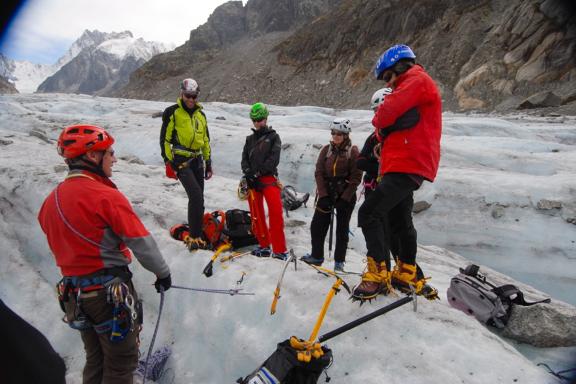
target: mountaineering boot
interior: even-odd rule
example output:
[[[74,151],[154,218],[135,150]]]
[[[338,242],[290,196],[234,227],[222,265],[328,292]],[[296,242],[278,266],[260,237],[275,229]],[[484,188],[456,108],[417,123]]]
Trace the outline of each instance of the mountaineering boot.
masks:
[[[392,272],[392,285],[396,287],[400,290],[408,293],[413,291],[417,295],[423,296],[429,300],[433,300],[438,299],[438,291],[427,283],[427,278],[418,278],[416,265],[409,264],[398,260]]]
[[[334,271],[343,272],[344,272],[344,262],[335,262],[334,267]]]
[[[366,272],[362,276],[362,281],[354,290],[351,297],[354,299],[363,301],[373,299],[380,293],[387,294],[392,291],[391,284],[391,275],[386,266],[385,262],[377,263],[372,257],[368,257],[367,260],[368,267]]]
[[[288,259],[288,252],[285,252],[281,253],[273,253],[272,256],[274,258],[279,259],[284,261]]]
[[[258,257],[270,257],[271,253],[271,249],[268,247],[260,247],[260,246],[252,251],[251,250],[251,254]]]
[[[200,249],[207,249],[207,243],[201,237],[193,238],[189,236],[187,236],[184,240],[185,243],[190,252]]]
[[[416,280],[417,270],[416,265],[405,263],[399,260],[398,260],[392,272],[392,277],[393,281],[405,285],[413,285]]]
[[[309,254],[306,254],[306,255],[300,258],[300,260],[309,264],[315,265],[317,266],[321,266],[324,260],[322,259],[317,258],[313,257]]]

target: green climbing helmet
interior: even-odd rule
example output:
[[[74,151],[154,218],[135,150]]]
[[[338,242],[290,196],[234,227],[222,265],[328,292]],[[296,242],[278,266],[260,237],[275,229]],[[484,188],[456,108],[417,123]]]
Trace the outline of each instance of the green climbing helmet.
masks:
[[[267,118],[269,114],[268,110],[265,104],[260,102],[253,104],[250,111],[250,116],[251,120],[256,121],[260,121]]]

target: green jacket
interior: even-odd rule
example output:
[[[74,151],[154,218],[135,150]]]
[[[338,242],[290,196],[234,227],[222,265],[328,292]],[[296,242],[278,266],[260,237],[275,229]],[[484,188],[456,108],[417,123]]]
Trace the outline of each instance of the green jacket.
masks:
[[[188,110],[179,98],[176,104],[165,109],[162,118],[163,122],[161,130],[160,139],[161,154],[165,162],[174,160],[175,155],[179,158],[189,158],[201,154],[205,161],[210,161],[211,155],[210,140],[206,116],[202,110],[202,105],[198,103],[192,111]]]

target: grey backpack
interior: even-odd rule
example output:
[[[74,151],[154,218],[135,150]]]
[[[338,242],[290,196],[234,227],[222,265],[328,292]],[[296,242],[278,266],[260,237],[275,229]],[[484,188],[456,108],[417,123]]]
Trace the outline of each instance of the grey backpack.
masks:
[[[451,283],[447,291],[448,302],[455,308],[475,317],[479,321],[487,325],[499,328],[505,327],[509,318],[513,304],[525,306],[533,305],[539,303],[549,303],[551,299],[547,299],[535,302],[525,302],[523,293],[515,286],[510,284],[497,286],[487,281],[486,276],[480,273],[477,265],[471,264],[464,269],[460,269],[460,273],[451,279]]]
[[[284,207],[286,211],[286,214],[289,218],[288,212],[297,209],[302,205],[306,206],[306,202],[308,201],[309,197],[309,193],[298,193],[295,188],[289,185],[287,185],[282,188],[281,193],[282,202]]]

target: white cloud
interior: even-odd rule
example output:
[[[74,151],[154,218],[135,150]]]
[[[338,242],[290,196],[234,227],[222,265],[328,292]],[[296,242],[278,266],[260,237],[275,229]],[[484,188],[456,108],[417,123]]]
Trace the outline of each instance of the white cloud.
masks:
[[[96,29],[103,32],[117,32],[128,30],[138,37],[151,41],[158,41],[180,45],[188,39],[191,30],[206,22],[213,10],[227,0],[205,0],[201,1],[169,0],[158,1],[154,0],[101,0],[97,1],[79,0],[30,0],[20,12],[8,31],[2,50],[8,55],[37,55],[56,45],[62,49],[61,55],[69,46],[61,47],[63,42],[69,45],[87,29],[92,30]],[[54,56],[54,52],[45,52],[45,55]],[[56,61],[58,57],[52,57],[52,61]]]

